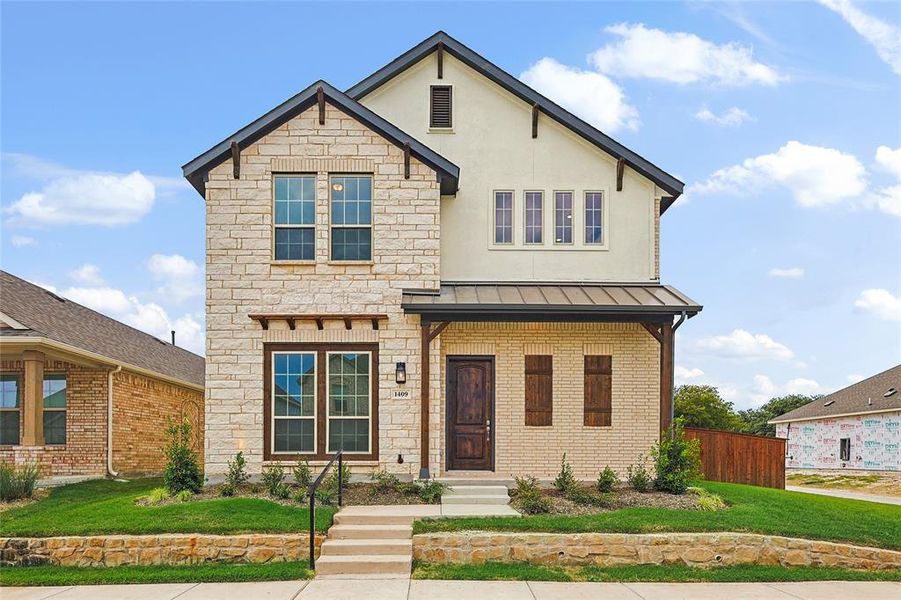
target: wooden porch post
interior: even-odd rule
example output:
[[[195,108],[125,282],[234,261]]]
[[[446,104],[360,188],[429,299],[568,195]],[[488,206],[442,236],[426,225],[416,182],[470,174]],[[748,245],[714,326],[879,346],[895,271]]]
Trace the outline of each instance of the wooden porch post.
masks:
[[[429,432],[430,390],[430,344],[431,324],[427,321],[421,321],[421,387],[420,391],[421,399],[421,450],[420,471],[419,475],[420,479],[429,479]]]
[[[22,446],[44,446],[43,423],[43,393],[44,363],[45,357],[43,353],[36,351],[24,351],[23,356],[24,370],[21,414],[23,419]]]
[[[672,322],[661,325],[660,354],[660,431],[661,435],[670,427],[672,419],[673,403],[674,368],[674,332]]]

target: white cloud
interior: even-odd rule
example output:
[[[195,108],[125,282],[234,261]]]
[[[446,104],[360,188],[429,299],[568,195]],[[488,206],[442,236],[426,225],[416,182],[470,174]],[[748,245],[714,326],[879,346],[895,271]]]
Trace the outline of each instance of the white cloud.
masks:
[[[820,0],[820,3],[838,14],[860,35],[870,44],[874,47],[879,57],[892,68],[896,74],[901,75],[901,28],[865,13],[849,0]]]
[[[855,301],[855,307],[864,312],[870,313],[883,320],[901,321],[901,298],[884,289],[867,289],[862,291]]]
[[[822,386],[816,381],[808,378],[797,378],[791,379],[783,384],[776,384],[767,376],[758,374],[753,377],[752,384],[748,396],[753,406],[759,406],[772,398],[777,397],[794,394],[803,395],[811,395],[821,393],[824,391]]]
[[[614,82],[602,74],[564,65],[551,58],[545,57],[536,62],[519,76],[522,81],[600,129],[609,132],[614,132],[621,129],[638,129],[640,122],[637,109],[628,103],[623,90]]]
[[[870,204],[882,212],[895,216],[901,217],[901,148],[893,149],[887,146],[878,146],[875,157],[877,169],[895,176],[897,184],[879,187],[875,189],[868,200]]]
[[[798,279],[803,277],[805,273],[805,269],[798,267],[793,267],[789,268],[773,268],[768,271],[768,276],[778,278]]]
[[[10,239],[10,244],[14,247],[19,248],[28,246],[32,246],[37,244],[37,239],[28,236],[18,235],[13,235]]]
[[[704,372],[698,368],[688,368],[676,365],[674,369],[674,376],[677,385],[688,383],[704,375]]]
[[[794,357],[794,352],[784,345],[774,340],[769,336],[764,334],[754,334],[742,329],[736,329],[727,335],[713,336],[697,340],[694,345],[699,350],[708,355],[724,358],[734,358],[750,360],[764,359],[779,360],[789,360]]]
[[[682,84],[703,83],[731,86],[755,84],[773,86],[788,78],[773,68],[754,60],[752,48],[735,43],[716,44],[691,33],[669,32],[639,24],[622,23],[606,27],[605,31],[619,37],[617,41],[600,48],[589,56],[589,60],[598,70],[611,76],[655,79]]]
[[[156,292],[163,297],[174,302],[182,302],[192,297],[203,294],[203,286],[198,276],[200,271],[197,263],[178,254],[169,255],[155,254],[147,262],[147,267],[154,279],[162,283]]]
[[[901,181],[901,148],[893,149],[884,145],[882,145],[877,148],[875,159],[878,166],[883,170],[894,175]]]
[[[744,122],[754,120],[749,113],[737,107],[732,107],[718,115],[714,113],[706,106],[702,106],[694,115],[697,120],[725,127],[732,127],[741,125]]]
[[[100,286],[104,285],[104,281],[97,266],[87,263],[70,272],[69,275],[74,281],[81,284],[91,286]]]

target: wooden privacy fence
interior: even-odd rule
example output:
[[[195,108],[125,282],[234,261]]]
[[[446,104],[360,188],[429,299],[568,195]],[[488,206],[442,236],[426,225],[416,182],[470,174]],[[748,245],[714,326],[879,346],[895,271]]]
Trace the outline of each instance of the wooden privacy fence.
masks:
[[[716,481],[737,483],[784,489],[785,485],[785,439],[722,431],[685,427],[684,432],[686,438],[700,440],[702,470],[706,479]]]

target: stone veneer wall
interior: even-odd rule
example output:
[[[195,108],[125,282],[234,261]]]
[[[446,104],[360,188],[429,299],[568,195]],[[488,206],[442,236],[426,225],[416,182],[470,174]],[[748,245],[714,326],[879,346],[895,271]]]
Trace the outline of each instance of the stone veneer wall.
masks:
[[[559,472],[562,453],[566,453],[578,478],[596,479],[599,471],[608,465],[623,476],[627,466],[638,462],[641,455],[646,455],[659,435],[659,346],[657,341],[638,324],[542,323],[453,323],[440,335],[442,366],[449,355],[495,355],[495,471],[503,475],[531,475],[549,479]],[[549,427],[525,426],[524,389],[525,355],[553,355],[553,424]],[[584,427],[583,422],[584,390],[584,355],[612,355],[612,425],[608,427]],[[440,398],[442,421],[444,414],[444,374]]]
[[[66,445],[25,446],[0,446],[0,462],[16,464],[38,463],[44,476],[104,475],[106,471],[107,385],[108,379],[107,370],[95,369],[47,358],[44,368],[45,373],[65,373],[67,381]],[[1,361],[0,372],[19,376],[21,390],[24,367],[22,361]],[[20,415],[20,440],[22,434],[21,429],[24,422]]]
[[[241,179],[234,179],[230,159],[211,170],[206,187],[207,204],[206,257],[207,296],[206,429],[205,443],[206,471],[214,479],[227,471],[227,463],[239,449],[244,452],[251,474],[263,469],[263,342],[377,342],[379,346],[379,442],[381,466],[399,473],[418,473],[420,334],[419,318],[405,315],[400,307],[402,288],[437,289],[439,285],[440,192],[434,171],[412,158],[410,179],[403,178],[403,150],[327,103],[325,125],[319,125],[317,107],[309,109],[241,151]],[[373,175],[373,262],[364,264],[334,263],[329,260],[329,174],[369,173]],[[289,264],[273,262],[272,243],[273,173],[316,173],[316,261]],[[300,323],[291,331],[285,323],[272,321],[267,332],[247,316],[251,313],[385,313],[389,318],[375,331],[367,321],[355,322],[349,331],[342,322],[327,322],[320,332],[313,323]],[[399,388],[394,377],[395,362],[406,362],[408,383]],[[438,356],[434,354],[432,395],[437,398]],[[433,452],[438,455],[438,415],[433,420]],[[396,401],[391,394],[396,389],[410,390],[411,398]],[[397,464],[398,453],[404,456],[404,464]]]
[[[488,561],[507,562],[516,561],[540,564],[610,566],[648,564],[682,564],[695,567],[743,564],[798,566],[834,566],[862,569],[901,569],[901,552],[822,541],[742,533],[693,533],[625,534],[587,533],[580,534],[464,532],[459,533],[421,534],[413,536],[413,556],[415,560],[437,563],[478,564]]]
[[[160,448],[166,443],[165,429],[170,420],[178,421],[185,416],[189,419],[193,427],[194,446],[201,465],[203,460],[203,433],[204,429],[203,392],[133,373],[120,372],[113,375],[113,468],[121,474],[145,474],[162,472],[166,462]]]
[[[134,565],[181,565],[213,562],[250,563],[281,562],[306,560],[309,555],[309,536],[305,534],[250,534],[230,535],[167,534],[163,535],[117,535],[84,537],[76,536],[41,538],[0,538],[0,566],[47,564],[84,567]],[[315,541],[317,552],[325,536],[317,535]]]

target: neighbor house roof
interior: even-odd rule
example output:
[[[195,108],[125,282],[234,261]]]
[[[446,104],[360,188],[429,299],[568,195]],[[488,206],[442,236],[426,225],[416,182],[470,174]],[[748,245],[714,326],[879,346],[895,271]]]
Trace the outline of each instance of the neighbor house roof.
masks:
[[[684,312],[689,317],[698,313],[703,307],[672,287],[656,284],[636,284],[480,283],[461,282],[457,283],[442,283],[439,291],[404,290],[402,304],[405,312],[427,316],[435,320],[491,320],[495,318],[507,320],[537,320],[541,321],[568,320],[603,321],[639,319],[649,321],[668,319]]]
[[[880,412],[901,411],[901,364],[878,374],[816,400],[771,420],[770,423],[781,423],[794,421],[813,420],[829,417],[864,414]]]
[[[107,359],[112,363],[132,367],[195,386],[204,386],[205,361],[202,357],[110,318],[4,271],[0,271],[0,311],[6,318],[8,327],[0,327],[0,341],[46,340]]]
[[[621,158],[633,169],[648,178],[670,195],[660,204],[662,213],[682,194],[684,183],[563,108],[444,32],[439,31],[347,90],[347,94],[354,99],[359,100],[441,47],[459,60],[530,105],[538,105],[539,110],[617,159]]]
[[[230,155],[232,141],[237,142],[239,148],[245,148],[251,144],[317,103],[317,92],[321,88],[327,102],[370,128],[400,147],[409,144],[412,155],[439,173],[442,194],[453,194],[457,191],[460,168],[397,127],[325,81],[321,80],[316,82],[246,126],[226,138],[182,167],[184,176],[200,194],[204,195],[205,183],[208,172]]]

